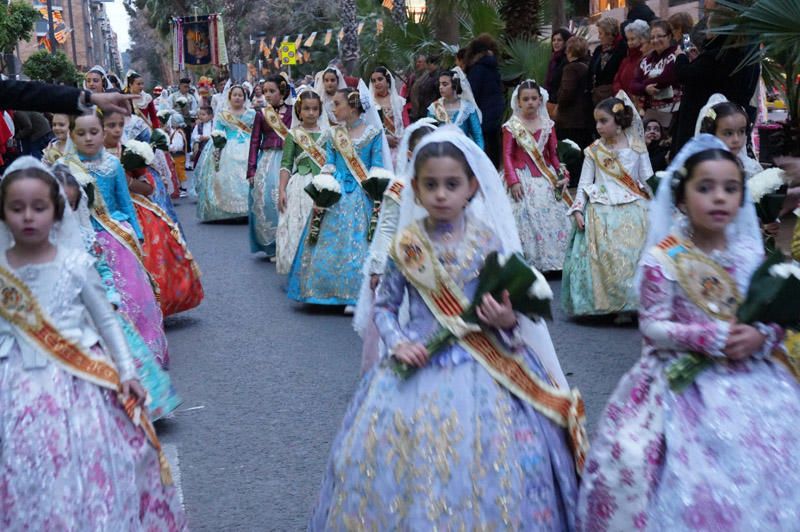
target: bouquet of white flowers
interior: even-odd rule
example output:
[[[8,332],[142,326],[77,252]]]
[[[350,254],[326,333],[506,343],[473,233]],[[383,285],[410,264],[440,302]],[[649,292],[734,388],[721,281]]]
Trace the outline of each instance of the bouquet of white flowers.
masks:
[[[133,140],[129,140],[123,143],[123,150],[120,159],[123,166],[126,171],[131,171],[140,169],[152,164],[155,155],[151,146],[144,142]]]
[[[341,188],[339,183],[331,173],[323,172],[315,176],[312,180],[304,189],[307,194],[311,197],[314,203],[308,237],[311,244],[315,244],[318,239],[322,220],[326,210],[338,202],[341,197]]]
[[[166,124],[171,116],[173,112],[171,110],[167,109],[162,109],[157,112],[157,116],[159,120],[162,124]]]
[[[757,214],[762,224],[766,225],[778,221],[781,209],[786,198],[787,186],[784,177],[784,171],[778,168],[771,168],[756,174],[748,180],[747,184],[756,209]],[[765,248],[769,253],[775,249],[775,238],[770,235],[765,235]]]
[[[383,195],[390,182],[394,177],[392,173],[385,169],[376,167],[371,169],[367,179],[362,183],[362,187],[373,203],[373,206],[368,228],[367,237],[367,241],[371,241],[377,226]]]
[[[218,130],[212,131],[210,136],[214,147],[214,154],[213,152],[215,167],[215,171],[219,171],[219,162],[221,151],[225,146],[227,142],[227,138],[225,132]]]
[[[178,96],[175,100],[176,106],[177,104],[180,108],[184,108],[188,103],[188,99],[184,96]]]
[[[156,150],[165,151],[169,151],[169,138],[165,131],[161,129],[157,128],[153,130],[151,137],[150,145]]]

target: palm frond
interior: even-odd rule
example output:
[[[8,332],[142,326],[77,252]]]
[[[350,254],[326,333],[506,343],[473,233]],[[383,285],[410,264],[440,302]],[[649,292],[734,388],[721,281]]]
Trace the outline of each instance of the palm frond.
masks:
[[[537,80],[543,84],[551,54],[551,50],[548,42],[521,38],[508,40],[505,44],[504,54],[507,58],[500,64],[500,72],[504,81],[510,81],[528,78]]]

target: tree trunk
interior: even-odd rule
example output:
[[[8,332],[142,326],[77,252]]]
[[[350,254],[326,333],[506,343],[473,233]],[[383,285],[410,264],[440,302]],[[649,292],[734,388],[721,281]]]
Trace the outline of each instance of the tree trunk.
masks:
[[[433,0],[426,3],[431,14],[433,24],[434,32],[436,39],[449,44],[458,44],[460,34],[459,21],[457,15],[458,8],[456,0]]]
[[[343,36],[341,43],[340,53],[342,62],[348,74],[352,75],[356,73],[359,56],[359,47],[357,27],[357,13],[355,0],[339,0],[340,16],[342,24]]]
[[[566,24],[565,3],[563,2],[556,1],[552,3],[552,30],[554,31],[565,26]]]
[[[499,11],[506,25],[506,34],[509,39],[524,38],[532,38],[540,33],[540,24],[541,0],[504,0],[501,5]],[[563,2],[554,2],[554,20],[559,5],[563,16]],[[558,27],[554,21],[554,28]]]

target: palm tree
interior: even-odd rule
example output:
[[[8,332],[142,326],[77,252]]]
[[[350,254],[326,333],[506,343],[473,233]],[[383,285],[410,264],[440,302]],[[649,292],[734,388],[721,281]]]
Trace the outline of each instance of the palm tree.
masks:
[[[499,11],[505,23],[506,33],[509,39],[524,38],[531,38],[536,36],[539,32],[541,25],[542,4],[541,0],[502,0]]]

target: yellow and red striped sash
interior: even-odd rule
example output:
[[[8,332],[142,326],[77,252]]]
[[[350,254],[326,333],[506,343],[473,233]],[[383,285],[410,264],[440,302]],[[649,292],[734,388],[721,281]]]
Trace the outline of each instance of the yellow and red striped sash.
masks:
[[[402,192],[405,186],[402,182],[395,180],[389,186],[384,193],[384,196],[390,199],[399,205],[401,204],[402,200]]]

